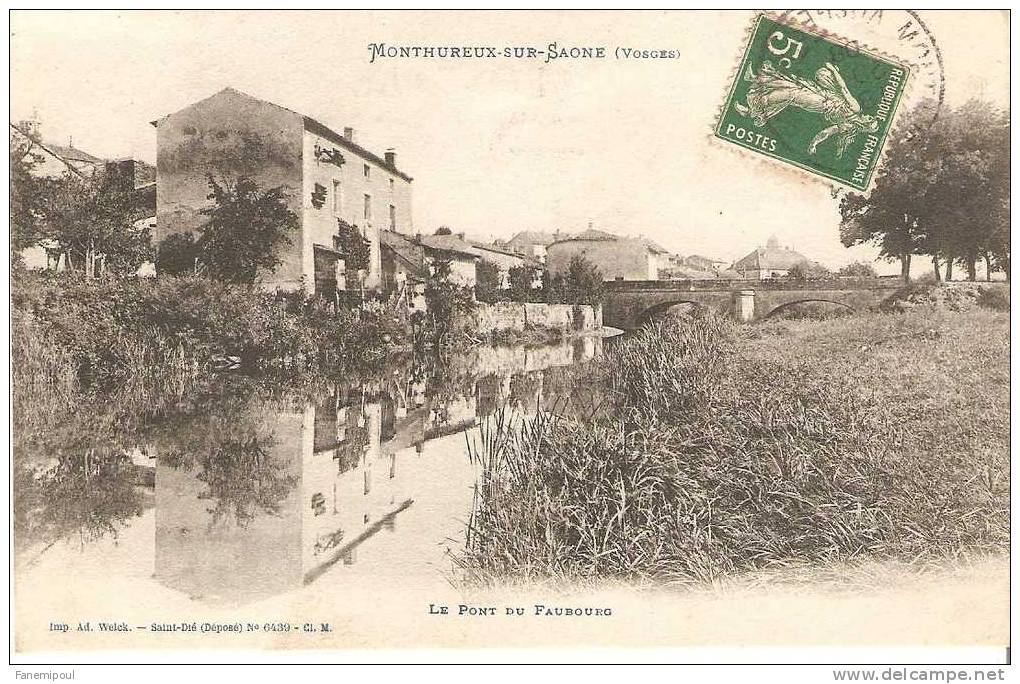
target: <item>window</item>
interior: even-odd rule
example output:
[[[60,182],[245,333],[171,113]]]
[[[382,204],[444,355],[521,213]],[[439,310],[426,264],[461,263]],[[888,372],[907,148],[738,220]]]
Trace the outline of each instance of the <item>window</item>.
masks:
[[[369,178],[370,176],[370,166],[364,163],[363,168],[363,173],[365,178]]]
[[[389,207],[389,220],[390,230],[396,231],[396,207],[392,203]]]
[[[371,195],[365,193],[364,198],[364,212],[363,217],[366,222],[370,222],[372,218],[371,213]]]
[[[332,206],[334,214],[339,214],[341,207],[341,195],[340,180],[332,180],[333,189]]]
[[[389,178],[389,186],[391,194],[394,191],[395,187],[395,183],[393,178]]]

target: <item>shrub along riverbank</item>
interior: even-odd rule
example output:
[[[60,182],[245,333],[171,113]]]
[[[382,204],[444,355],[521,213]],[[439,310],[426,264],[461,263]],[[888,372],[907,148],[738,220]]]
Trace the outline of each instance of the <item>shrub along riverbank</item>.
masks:
[[[708,581],[744,571],[872,557],[931,563],[977,550],[1002,551],[1008,547],[1008,315],[980,309],[965,314],[927,308],[903,314],[870,314],[829,321],[775,321],[743,329],[714,317],[662,322],[640,331],[565,383],[576,410],[558,409],[531,419],[506,417],[485,427],[471,454],[483,465],[462,565],[476,581],[643,578],[682,583]]]
[[[72,376],[85,383],[100,387],[149,374],[187,376],[211,367],[216,359],[233,355],[251,370],[297,366],[308,368],[368,365],[384,357],[386,349],[406,342],[408,324],[394,311],[326,310],[319,305],[304,303],[300,297],[264,292],[246,285],[227,284],[196,277],[120,280],[21,274],[12,283],[12,349],[16,381],[29,375],[54,381]]]

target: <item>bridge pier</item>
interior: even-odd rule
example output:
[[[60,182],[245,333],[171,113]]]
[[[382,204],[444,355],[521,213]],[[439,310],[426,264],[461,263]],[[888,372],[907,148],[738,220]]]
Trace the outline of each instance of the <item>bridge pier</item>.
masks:
[[[746,323],[752,321],[755,315],[755,291],[751,289],[742,289],[733,291],[732,298],[732,305],[733,317],[737,322]]]

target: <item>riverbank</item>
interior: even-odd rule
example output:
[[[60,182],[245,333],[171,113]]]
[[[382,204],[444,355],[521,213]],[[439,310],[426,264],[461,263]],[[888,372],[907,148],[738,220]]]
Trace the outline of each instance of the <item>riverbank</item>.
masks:
[[[984,309],[956,312],[920,307],[903,314],[866,314],[826,321],[774,321],[742,328],[710,316],[683,324],[665,321],[640,331],[565,384],[563,393],[588,414],[562,410],[526,420],[508,415],[486,427],[472,454],[483,470],[462,566],[475,582],[526,582],[556,578],[572,581],[620,579],[697,584],[752,571],[798,564],[819,565],[865,558],[896,559],[915,564],[935,563],[977,552],[999,552],[1008,548],[1008,314]],[[603,401],[584,403],[585,394],[602,395]]]
[[[477,344],[551,344],[581,333],[592,333],[596,322],[591,307],[537,304],[482,305],[461,294],[451,305],[437,308],[452,319],[445,327],[456,334],[430,335],[431,317],[412,314],[396,302],[376,302],[371,306],[333,309],[321,302],[305,301],[299,294],[266,292],[252,286],[222,283],[198,277],[110,280],[21,271],[12,280],[12,348],[16,390],[66,395],[85,387],[102,391],[131,382],[177,384],[189,382],[224,364],[250,372],[369,371],[382,365],[388,356],[441,347],[471,346]],[[577,325],[571,316],[577,308]]]

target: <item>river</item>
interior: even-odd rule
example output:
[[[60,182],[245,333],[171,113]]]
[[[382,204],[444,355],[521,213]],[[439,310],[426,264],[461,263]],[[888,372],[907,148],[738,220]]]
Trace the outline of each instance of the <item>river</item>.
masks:
[[[19,612],[30,622],[23,635],[52,622],[123,618],[140,626],[163,620],[248,608],[265,615],[265,605],[289,605],[291,594],[370,595],[412,585],[449,587],[457,582],[454,556],[462,546],[476,474],[466,451],[480,424],[503,406],[527,413],[551,397],[550,378],[565,367],[589,361],[602,351],[601,337],[583,337],[546,347],[478,347],[454,354],[437,368],[424,369],[406,361],[362,380],[317,377],[295,389],[263,380],[226,377],[203,394],[144,415],[93,416],[27,448],[16,449],[16,576]]]

